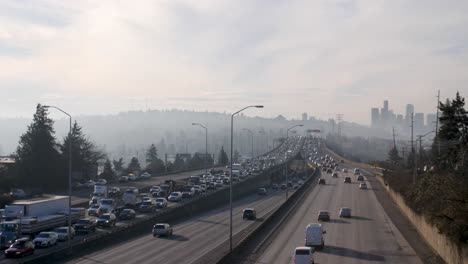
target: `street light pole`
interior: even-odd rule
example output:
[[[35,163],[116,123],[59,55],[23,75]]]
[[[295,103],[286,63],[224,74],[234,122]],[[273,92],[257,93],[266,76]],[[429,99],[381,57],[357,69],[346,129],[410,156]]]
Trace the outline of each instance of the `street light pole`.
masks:
[[[197,123],[192,123],[192,125],[196,125],[201,127],[205,129],[205,175],[207,174],[208,162],[208,131],[207,127],[201,124]]]
[[[286,155],[286,169],[285,173],[286,179],[286,201],[288,198],[288,192],[289,188],[288,183],[288,163],[290,150],[287,150]],[[297,125],[295,125],[287,129],[286,138],[286,142],[288,139],[289,131],[294,128],[297,127],[303,127],[303,125],[301,124]]]
[[[229,238],[230,252],[232,252],[232,243],[233,223],[232,218],[233,214],[232,201],[233,200],[232,193],[232,174],[233,168],[232,170],[233,162],[233,134],[234,116],[243,111],[246,109],[255,107],[256,108],[263,108],[263,105],[257,105],[253,106],[247,106],[236,112],[231,115],[231,127],[230,158],[230,182],[229,191],[230,197],[229,195],[230,213],[230,231]]]
[[[254,133],[249,129],[244,128],[243,130],[247,131],[251,136],[251,159],[253,163],[254,157]]]
[[[72,190],[71,186],[72,186],[71,180],[72,172],[72,116],[60,108],[55,106],[49,106],[45,105],[44,108],[53,108],[61,112],[69,117],[69,154],[68,179],[68,220],[67,241],[67,245],[70,251],[71,251],[71,200]]]

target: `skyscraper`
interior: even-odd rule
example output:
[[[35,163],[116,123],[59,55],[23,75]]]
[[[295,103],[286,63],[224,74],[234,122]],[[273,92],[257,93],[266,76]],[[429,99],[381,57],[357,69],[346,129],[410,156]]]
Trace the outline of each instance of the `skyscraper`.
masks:
[[[379,122],[379,109],[377,108],[371,108],[371,126],[373,127],[377,127]]]
[[[436,123],[437,115],[433,113],[430,113],[426,115],[426,126],[428,131],[432,131],[436,129]]]
[[[405,119],[408,124],[412,123],[411,122],[411,117],[414,112],[414,105],[412,104],[407,104],[406,108]]]
[[[424,113],[415,113],[414,118],[414,130],[420,132],[423,130],[424,126]]]

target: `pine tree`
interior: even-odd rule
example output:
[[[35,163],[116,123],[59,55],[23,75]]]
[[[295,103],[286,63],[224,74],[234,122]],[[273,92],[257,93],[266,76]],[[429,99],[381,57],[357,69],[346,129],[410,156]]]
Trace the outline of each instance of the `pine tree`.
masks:
[[[112,161],[114,168],[114,169],[118,175],[124,171],[124,164],[125,164],[123,160],[123,158],[118,159],[120,160],[114,160]]]
[[[139,161],[137,157],[132,157],[132,158],[128,166],[127,171],[128,173],[132,173],[136,171],[140,171],[141,169],[141,167]]]
[[[396,148],[392,148],[389,152],[388,157],[389,155],[389,161],[390,161],[392,165],[397,165],[402,159],[399,155],[399,153],[397,149]]]
[[[227,165],[229,161],[228,157],[222,146],[218,157],[218,164],[221,165]]]
[[[236,163],[238,163],[240,158],[240,154],[239,154],[238,150],[235,150],[233,156],[233,161]]]
[[[182,159],[182,157],[178,154],[177,153],[173,164],[173,170],[176,171],[185,169],[186,164],[185,163],[184,159]]]
[[[464,158],[466,151],[466,146],[468,143],[468,111],[464,108],[465,100],[460,95],[458,91],[454,100],[447,99],[446,103],[440,102],[439,107],[441,112],[440,121],[440,128],[438,134],[438,138],[434,141],[433,148],[433,154],[438,153],[438,145],[440,142],[441,148],[441,154],[438,161],[440,166],[444,168],[456,168],[459,162],[464,160]]]
[[[106,155],[102,152],[98,150],[94,144],[86,137],[82,131],[82,129],[76,122],[73,124],[71,134],[67,135],[64,139],[63,143],[60,147],[62,155],[62,160],[67,164],[68,160],[70,141],[71,139],[72,147],[72,169],[74,174],[80,175],[81,180],[88,180],[93,178],[96,176],[98,164],[103,161]]]
[[[103,171],[100,176],[100,177],[105,179],[109,181],[114,180],[115,178],[115,173],[113,169],[112,168],[112,164],[110,160],[108,159],[106,159],[106,162],[105,162]]]
[[[47,109],[38,103],[32,124],[28,126],[27,130],[20,138],[16,153],[18,174],[18,184],[21,186],[36,188],[39,192],[63,188],[67,186],[67,177],[64,177],[67,168],[60,167],[60,156],[54,133],[53,124],[53,120],[48,117]]]
[[[165,170],[165,166],[163,161],[162,160],[158,158],[158,153],[157,155],[158,150],[154,144],[152,144],[148,149],[146,153],[146,160],[147,164],[146,166],[146,170],[151,173],[157,173],[162,172]]]

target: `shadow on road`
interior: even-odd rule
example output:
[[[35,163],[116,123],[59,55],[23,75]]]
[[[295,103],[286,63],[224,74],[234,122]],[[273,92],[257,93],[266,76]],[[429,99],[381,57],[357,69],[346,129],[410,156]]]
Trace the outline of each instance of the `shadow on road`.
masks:
[[[371,219],[366,217],[358,216],[353,216],[350,218],[358,220],[365,220],[369,221],[373,219]]]
[[[209,223],[210,224],[218,225],[229,226],[227,225],[229,224],[216,221],[213,221],[201,219],[194,220],[197,222]]]
[[[158,237],[161,239],[164,239],[178,241],[187,241],[190,239],[186,237],[181,235],[173,234],[173,235],[169,237],[165,236]]]
[[[330,219],[329,223],[333,223],[344,224],[351,224],[347,221],[346,221],[339,219]]]
[[[382,262],[386,260],[385,259],[384,257],[379,255],[368,253],[355,250],[336,246],[330,245],[326,245],[324,249],[320,252],[324,254],[329,254],[347,257],[370,261],[378,261]]]

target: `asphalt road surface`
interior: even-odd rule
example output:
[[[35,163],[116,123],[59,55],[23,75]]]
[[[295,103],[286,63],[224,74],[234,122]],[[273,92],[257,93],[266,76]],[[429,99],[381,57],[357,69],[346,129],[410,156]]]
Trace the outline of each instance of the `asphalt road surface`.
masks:
[[[344,177],[346,173],[340,172],[338,178],[332,178],[330,174],[322,173],[322,177],[326,179],[326,185],[317,185],[300,206],[290,217],[273,238],[273,241],[258,252],[257,263],[292,263],[293,252],[296,246],[304,246],[306,224],[318,222],[317,215],[320,210],[328,210],[331,215],[331,221],[323,223],[324,228],[325,249],[314,252],[315,263],[345,263],[349,264],[356,263],[422,263],[418,256],[391,221],[378,201],[370,183],[365,179],[369,189],[365,190],[359,189],[359,183],[350,171],[347,175],[352,178],[352,183],[344,183]],[[352,211],[352,218],[339,218],[339,207],[350,207]]]
[[[110,248],[106,248],[96,252],[68,262],[69,263],[136,263],[140,264],[149,263],[189,263],[198,259],[224,241],[228,239],[229,229],[229,215],[228,206],[216,209],[173,226],[174,232],[173,237],[166,238],[162,237],[153,237],[150,230],[148,230],[148,235],[129,241],[124,241],[120,244]],[[249,225],[253,221],[242,220],[242,209],[249,207],[256,209],[258,219],[281,204],[284,200],[284,191],[278,191],[274,192],[270,190],[267,196],[252,195],[235,202],[233,214],[233,233],[235,234]]]

